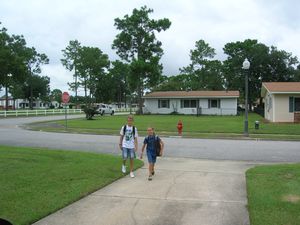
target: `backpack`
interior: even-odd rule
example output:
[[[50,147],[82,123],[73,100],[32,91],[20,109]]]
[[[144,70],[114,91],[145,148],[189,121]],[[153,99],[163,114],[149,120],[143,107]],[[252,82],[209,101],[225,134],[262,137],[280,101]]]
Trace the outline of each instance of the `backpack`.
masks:
[[[127,125],[124,125],[123,128],[123,135],[125,135]],[[133,128],[132,132],[133,134],[134,139],[135,137],[135,130],[136,130],[135,126],[131,127]]]
[[[156,156],[161,156],[161,146],[159,137],[156,135],[155,136],[155,146]]]

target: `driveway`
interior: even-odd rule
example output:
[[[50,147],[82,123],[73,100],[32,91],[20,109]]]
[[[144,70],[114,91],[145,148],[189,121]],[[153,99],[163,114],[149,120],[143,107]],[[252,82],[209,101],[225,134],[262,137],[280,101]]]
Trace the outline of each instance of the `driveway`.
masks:
[[[136,178],[131,178],[128,176],[113,183],[37,222],[33,225],[72,225],[76,224],[91,225],[197,225],[249,225],[249,219],[247,209],[247,199],[245,177],[245,171],[255,164],[247,162],[219,161],[179,158],[163,158],[158,160],[156,172],[152,181],[147,181],[147,168],[145,167],[136,171]]]
[[[165,154],[168,157],[183,157],[204,159],[221,160],[253,161],[272,162],[300,162],[300,142],[292,141],[266,141],[244,140],[228,140],[206,139],[189,139],[172,137],[168,138],[163,138],[166,145]],[[100,152],[116,154],[120,153],[118,146],[119,136],[99,135],[71,134],[65,133],[55,133],[41,132],[25,130],[19,127],[27,123],[58,119],[63,119],[64,116],[52,116],[50,117],[38,117],[24,118],[0,119],[0,143],[3,145],[24,146],[43,147],[58,149],[85,151]],[[139,146],[141,146],[144,137],[139,137]],[[82,117],[82,115],[68,116],[72,118]]]

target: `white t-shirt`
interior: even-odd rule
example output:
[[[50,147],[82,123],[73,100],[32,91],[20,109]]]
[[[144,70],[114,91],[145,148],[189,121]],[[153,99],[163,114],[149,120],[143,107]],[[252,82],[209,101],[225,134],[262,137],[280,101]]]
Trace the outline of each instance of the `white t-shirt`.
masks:
[[[134,142],[134,138],[137,138],[138,136],[137,128],[135,126],[135,134],[133,138],[133,126],[130,126],[126,125],[126,129],[125,134],[123,132],[124,127],[123,125],[120,131],[120,135],[124,135],[123,139],[122,143],[122,147],[132,149],[136,148],[135,147]]]

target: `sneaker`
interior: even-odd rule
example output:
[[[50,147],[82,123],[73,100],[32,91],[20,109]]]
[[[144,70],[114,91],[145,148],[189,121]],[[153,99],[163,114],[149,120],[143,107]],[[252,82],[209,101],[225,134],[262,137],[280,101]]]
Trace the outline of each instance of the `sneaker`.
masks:
[[[153,175],[156,173],[153,171],[152,174]]]
[[[135,176],[133,172],[130,172],[130,177],[132,178],[136,177]]]
[[[148,178],[149,182],[150,181],[152,180],[152,176],[151,174]]]
[[[126,173],[126,166],[124,165],[122,165],[122,172],[125,173]]]

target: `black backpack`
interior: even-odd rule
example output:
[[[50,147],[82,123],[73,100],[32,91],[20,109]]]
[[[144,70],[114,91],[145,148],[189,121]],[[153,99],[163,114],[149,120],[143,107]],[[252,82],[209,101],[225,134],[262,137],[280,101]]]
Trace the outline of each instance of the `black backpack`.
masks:
[[[123,135],[125,135],[126,130],[126,126],[128,125],[124,125],[123,128]],[[132,131],[134,139],[135,137],[135,128],[136,130],[135,126],[133,126],[133,130]]]
[[[161,156],[161,148],[160,139],[156,134],[155,137],[155,146],[156,156]]]

